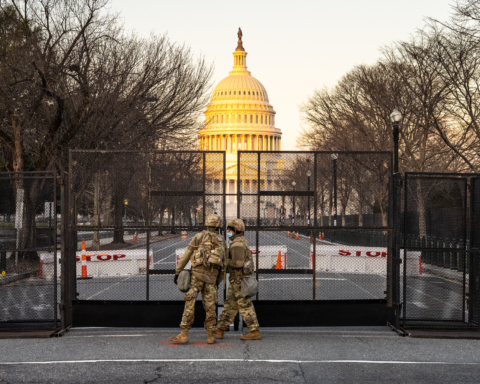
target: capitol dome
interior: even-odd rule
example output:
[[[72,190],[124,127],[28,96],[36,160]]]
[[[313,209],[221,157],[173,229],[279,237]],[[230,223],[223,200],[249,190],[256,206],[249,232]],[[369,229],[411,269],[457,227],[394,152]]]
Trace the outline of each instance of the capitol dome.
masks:
[[[242,33],[239,28],[237,48],[234,53],[234,65],[228,76],[218,83],[212,93],[210,101],[205,112],[205,128],[199,132],[199,149],[204,150],[222,150],[233,156],[238,150],[265,150],[270,151],[281,150],[281,130],[275,127],[275,112],[269,101],[267,91],[260,81],[253,77],[247,69],[246,62],[247,54],[243,48]]]

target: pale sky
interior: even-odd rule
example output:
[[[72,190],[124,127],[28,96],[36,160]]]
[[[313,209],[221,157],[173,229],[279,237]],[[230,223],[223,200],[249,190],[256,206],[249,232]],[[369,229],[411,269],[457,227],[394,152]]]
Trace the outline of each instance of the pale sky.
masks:
[[[299,106],[318,88],[334,86],[338,80],[356,64],[372,64],[380,57],[379,48],[394,41],[405,40],[419,28],[424,26],[424,17],[431,17],[446,21],[450,15],[452,0],[298,0],[294,1],[246,0],[239,1],[217,0],[180,0],[172,1],[150,0],[112,0],[110,10],[121,12],[126,29],[135,31],[142,35],[167,33],[172,41],[188,45],[197,56],[204,55],[207,61],[214,64],[215,68],[213,79],[214,85],[227,76],[233,65],[232,52],[236,49],[238,27],[242,27],[244,47],[248,54],[247,61],[248,70],[263,84],[268,93],[270,102],[276,111],[276,126],[282,129],[282,150],[294,150],[301,125]]]

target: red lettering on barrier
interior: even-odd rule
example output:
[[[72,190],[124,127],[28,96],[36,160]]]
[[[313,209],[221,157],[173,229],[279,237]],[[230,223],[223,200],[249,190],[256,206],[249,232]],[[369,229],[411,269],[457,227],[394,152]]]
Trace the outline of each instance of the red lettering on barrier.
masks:
[[[97,256],[97,259],[101,261],[107,261],[111,259],[112,257],[111,255],[105,254],[101,254]]]
[[[381,257],[386,257],[387,256],[387,252],[382,252],[381,255]]]
[[[95,255],[92,254],[90,255],[86,255],[86,261],[91,261],[91,258]]]
[[[356,251],[356,256],[361,256],[361,251]]]
[[[81,260],[79,256],[76,256],[76,261],[79,262]]]
[[[377,257],[381,255],[381,252],[377,252],[367,251],[366,254],[367,256],[372,257]],[[375,253],[375,255],[374,255],[371,253]]]
[[[344,250],[339,250],[339,255],[344,256],[350,256],[351,254],[351,252]]]
[[[113,260],[117,260],[121,258],[125,258],[127,256],[124,254],[115,254],[117,255],[113,255]]]

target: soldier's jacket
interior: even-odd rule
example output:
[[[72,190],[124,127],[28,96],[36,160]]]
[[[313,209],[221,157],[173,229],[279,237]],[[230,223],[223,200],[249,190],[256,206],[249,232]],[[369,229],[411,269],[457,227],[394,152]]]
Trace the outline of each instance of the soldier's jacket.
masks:
[[[234,235],[231,239],[231,243],[228,252],[228,271],[230,274],[229,280],[232,280],[249,276],[252,276],[253,273],[245,274],[244,269],[244,264],[248,258],[251,258],[250,250],[247,243],[246,238],[242,235]]]
[[[216,266],[196,265],[198,266],[192,267],[192,273],[197,279],[206,283],[215,284],[219,284],[223,279],[222,269]],[[202,244],[203,232],[194,236],[187,248],[184,254],[179,261],[175,273],[178,275],[186,266],[189,260],[192,261],[194,251]],[[225,239],[217,232],[208,230],[212,235],[224,249],[224,254],[227,255],[227,247]]]

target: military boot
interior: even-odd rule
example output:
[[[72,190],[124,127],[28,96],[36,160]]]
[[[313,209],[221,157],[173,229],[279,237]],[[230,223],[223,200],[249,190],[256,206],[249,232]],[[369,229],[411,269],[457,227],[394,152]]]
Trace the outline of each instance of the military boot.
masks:
[[[260,331],[255,331],[247,333],[246,335],[242,335],[240,339],[243,340],[259,340],[261,339],[261,335]]]
[[[217,329],[213,334],[215,338],[219,339],[223,339],[224,337],[224,331],[219,329]]]
[[[169,338],[171,342],[177,344],[181,344],[188,343],[188,329],[182,329],[180,334],[176,336],[172,337]]]
[[[215,343],[214,334],[212,330],[207,330],[207,343],[209,344],[213,344]]]

